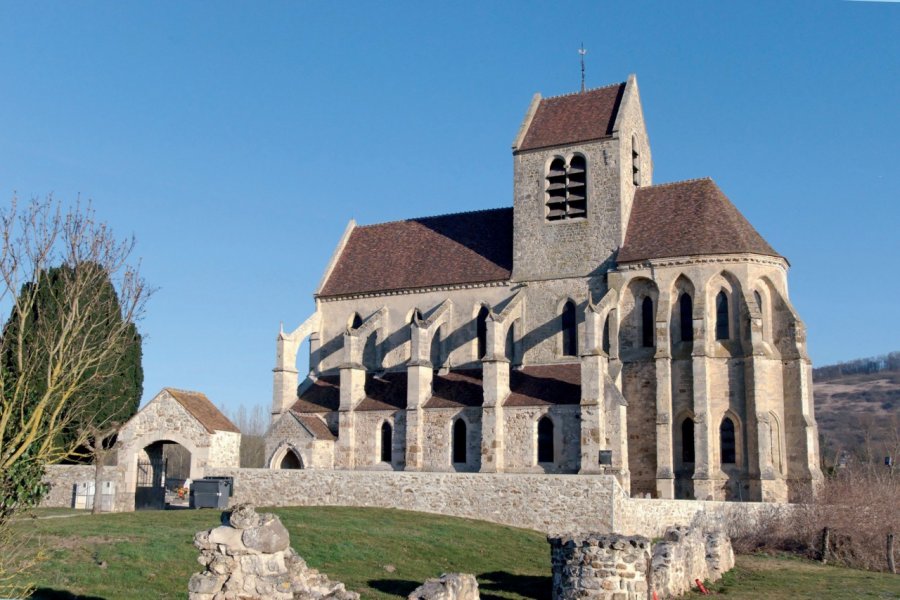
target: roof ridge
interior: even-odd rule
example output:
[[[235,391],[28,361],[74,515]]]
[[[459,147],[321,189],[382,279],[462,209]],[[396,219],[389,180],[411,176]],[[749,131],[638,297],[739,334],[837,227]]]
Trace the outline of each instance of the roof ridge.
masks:
[[[638,189],[643,189],[658,188],[696,182],[705,181],[709,181],[715,183],[713,179],[709,176],[704,176],[706,177],[701,177],[688,179],[669,182],[659,184],[655,184],[648,186],[644,186]]]
[[[364,225],[358,225],[355,229],[364,229],[379,226],[420,220],[472,214],[506,210],[510,210],[514,207],[508,206],[506,207],[498,207],[486,209],[480,209],[448,213],[444,213],[436,215],[431,215],[401,219]]]
[[[551,96],[541,98],[541,101],[561,98],[578,95],[610,88],[614,87],[618,87],[627,84],[627,82],[617,82],[602,86],[586,89],[582,91],[571,92],[566,94],[562,94]]]
[[[205,393],[199,391],[183,389],[170,386],[166,386],[163,388],[167,391],[172,391],[190,394],[206,396]]]

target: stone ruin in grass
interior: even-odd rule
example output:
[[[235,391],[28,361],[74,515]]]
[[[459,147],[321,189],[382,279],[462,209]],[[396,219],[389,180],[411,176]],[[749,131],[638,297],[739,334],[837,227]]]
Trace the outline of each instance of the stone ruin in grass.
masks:
[[[407,596],[407,600],[480,600],[478,585],[474,575],[462,573],[443,574],[438,578],[430,579]]]
[[[557,600],[593,599],[604,600],[645,600],[655,591],[660,599],[680,596],[692,588],[696,580],[716,581],[735,565],[730,539],[722,532],[704,533],[701,528],[679,527],[668,528],[663,539],[654,545],[647,537],[612,534],[572,534],[547,537],[551,547],[552,579],[552,599]],[[189,584],[189,600],[359,600],[360,596],[307,565],[291,547],[288,532],[275,514],[259,514],[247,503],[222,514],[222,525],[196,534],[194,544],[201,552],[198,560],[206,571],[192,575]],[[408,596],[408,600],[479,600],[478,585],[473,575],[455,573],[428,580]]]
[[[189,600],[227,600],[250,599],[293,600],[359,600],[359,594],[346,590],[344,584],[332,581],[319,571],[309,568],[303,559],[290,546],[289,533],[275,514],[257,514],[252,506],[244,504],[222,514],[223,525],[195,535],[194,544],[200,551],[199,563],[205,567],[205,572],[193,574],[189,582]]]
[[[677,526],[668,528],[662,541],[652,544],[648,538],[641,536],[626,536],[615,534],[572,534],[547,537],[551,547],[553,600],[595,599],[600,600],[645,600],[655,591],[660,599],[680,596],[690,590],[697,580],[715,581],[734,566],[734,557],[730,540],[723,532],[704,533],[701,529]]]
[[[206,568],[204,572],[193,574],[189,582],[189,600],[359,600],[359,594],[346,590],[344,584],[333,581],[319,571],[309,568],[304,561],[290,546],[289,533],[276,515],[268,513],[258,514],[250,504],[241,504],[222,514],[222,526],[195,534],[194,544],[200,551],[199,563]],[[409,595],[409,600],[479,600],[478,585],[473,575],[454,573],[428,580]]]

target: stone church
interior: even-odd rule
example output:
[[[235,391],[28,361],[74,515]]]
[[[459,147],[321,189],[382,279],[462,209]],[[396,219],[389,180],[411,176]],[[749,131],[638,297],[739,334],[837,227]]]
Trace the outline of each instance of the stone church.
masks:
[[[635,76],[625,82],[562,96],[533,98],[512,146],[514,206],[361,226],[350,220],[315,294],[315,311],[295,331],[278,335],[271,426],[267,436],[268,467],[280,468],[583,474],[613,474],[631,495],[726,500],[797,501],[813,491],[821,478],[805,327],[788,297],[788,261],[769,245],[709,177],[654,185],[652,156]],[[300,382],[296,365],[298,348],[308,338],[310,373]]]

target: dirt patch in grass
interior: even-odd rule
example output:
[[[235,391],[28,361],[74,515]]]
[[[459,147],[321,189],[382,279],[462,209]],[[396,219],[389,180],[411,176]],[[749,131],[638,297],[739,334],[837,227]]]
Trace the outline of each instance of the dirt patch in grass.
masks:
[[[97,545],[133,541],[137,538],[103,536],[97,535],[89,535],[87,536],[77,536],[59,537],[43,538],[39,541],[43,546],[66,550],[74,550]]]

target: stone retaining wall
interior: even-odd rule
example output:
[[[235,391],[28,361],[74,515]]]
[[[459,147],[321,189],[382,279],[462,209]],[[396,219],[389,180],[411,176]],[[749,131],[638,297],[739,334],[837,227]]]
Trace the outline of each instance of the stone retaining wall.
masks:
[[[669,527],[674,525],[689,526],[697,526],[705,530],[725,528],[732,536],[741,533],[744,529],[755,525],[759,519],[778,512],[794,510],[797,505],[753,502],[738,502],[647,499],[630,498],[622,503],[621,510],[617,515],[618,533],[637,534],[653,537],[661,537]]]
[[[324,505],[385,507],[465,517],[532,529],[546,533],[570,531],[596,531],[659,537],[672,525],[698,525],[706,529],[709,524],[727,523],[731,535],[740,531],[734,525],[753,523],[762,516],[777,511],[792,510],[795,506],[766,503],[736,503],[683,500],[633,499],[627,497],[613,476],[601,475],[502,474],[429,472],[292,470],[209,468],[208,474],[235,477],[235,496],[232,503],[245,502],[268,506],[307,506]],[[93,467],[84,465],[55,465],[48,468],[45,480],[51,483],[51,490],[41,506],[72,507],[72,488],[77,483],[93,480]],[[103,477],[116,482],[119,508],[128,505],[121,472],[108,466]]]
[[[248,503],[267,506],[306,506],[323,505],[384,507],[470,518],[546,532],[557,532],[578,529],[583,530],[610,531],[615,529],[613,497],[622,492],[613,476],[593,476],[411,472],[380,472],[244,469],[209,469],[211,475],[231,476],[235,478],[233,503]]]

